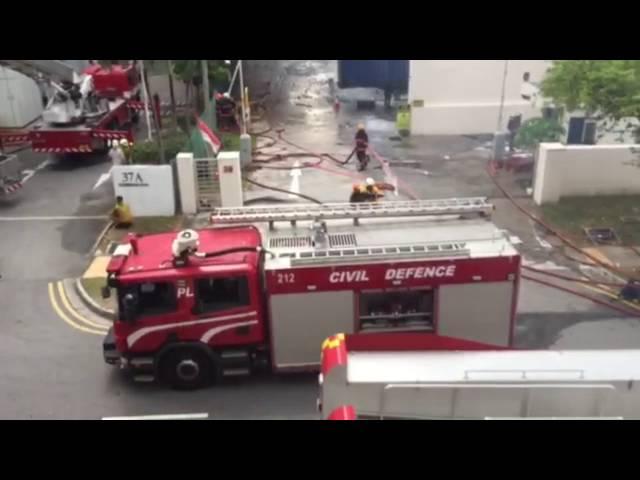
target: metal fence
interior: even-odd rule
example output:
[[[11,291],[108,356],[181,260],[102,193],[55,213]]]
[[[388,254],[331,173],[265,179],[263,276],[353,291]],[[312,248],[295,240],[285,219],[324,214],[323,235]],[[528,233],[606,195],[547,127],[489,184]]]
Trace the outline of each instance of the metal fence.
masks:
[[[194,170],[198,209],[200,211],[209,211],[216,207],[220,206],[220,191],[217,160],[214,158],[199,158],[194,160]]]

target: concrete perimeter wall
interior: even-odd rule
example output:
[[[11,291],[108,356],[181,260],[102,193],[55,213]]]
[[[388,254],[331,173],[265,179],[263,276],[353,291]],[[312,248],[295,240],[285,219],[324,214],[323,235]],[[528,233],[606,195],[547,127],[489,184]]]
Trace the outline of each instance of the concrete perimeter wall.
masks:
[[[557,202],[561,197],[576,196],[640,194],[640,154],[632,151],[633,147],[640,149],[640,146],[620,145],[568,146],[558,143],[544,143],[539,146],[534,181],[534,200],[537,205]]]

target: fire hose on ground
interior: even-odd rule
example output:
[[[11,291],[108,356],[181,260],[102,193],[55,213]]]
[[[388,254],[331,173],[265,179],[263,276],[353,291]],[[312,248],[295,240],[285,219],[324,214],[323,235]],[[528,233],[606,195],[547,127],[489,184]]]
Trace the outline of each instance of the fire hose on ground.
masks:
[[[572,241],[554,229],[548,224],[520,205],[515,199],[500,183],[497,179],[495,173],[495,169],[492,169],[491,161],[487,166],[487,173],[496,186],[507,199],[522,213],[544,228],[562,241],[567,246],[585,256],[596,264],[628,281],[626,274],[614,266],[610,265],[587,252],[584,251]]]
[[[590,279],[586,279],[576,278],[547,271],[538,269],[528,266],[523,265],[521,268],[535,273],[549,276],[563,280],[573,282],[593,285],[596,286],[607,286],[621,288],[625,285],[620,283],[606,282],[597,282]]]
[[[261,164],[259,168],[265,168],[277,170],[292,170],[296,168],[318,168],[326,157],[338,165],[344,167],[351,159],[353,152],[345,161],[341,161],[330,154],[313,152],[284,138],[283,135],[284,129],[277,130],[278,138],[275,139],[267,135],[273,129],[270,127],[262,132],[253,132],[254,135],[269,139],[273,142],[264,148],[269,148],[281,141],[303,151],[305,153],[295,153],[275,154],[265,159],[255,161]],[[497,180],[494,173],[488,168],[489,176],[506,198],[520,211],[555,235],[571,248],[586,256],[595,263],[611,271],[612,267],[583,251],[572,242],[557,232],[543,221],[519,205],[515,200]],[[557,289],[626,315],[640,317],[640,313],[631,311],[583,293],[524,274],[522,278],[548,287]],[[575,278],[536,269],[532,267],[524,266],[522,268],[532,272],[557,278],[562,280],[598,286],[622,287],[622,284],[609,282],[597,282],[590,280]],[[322,205],[322,202],[312,197],[261,183],[244,176],[244,180],[258,187],[282,193],[293,195],[311,202]],[[295,166],[280,167],[268,166],[266,164],[283,161],[290,158],[302,158],[312,156],[317,158],[316,162]],[[386,174],[386,162],[370,147],[371,154],[381,165]],[[411,198],[417,199],[415,193],[411,191],[409,187],[405,186]],[[260,154],[259,148],[253,154]]]
[[[624,308],[599,299],[575,290],[565,287],[543,280],[525,274],[521,274],[521,278],[538,283],[542,285],[569,293],[610,309],[614,310],[625,315],[635,317],[640,317],[640,312],[628,310]]]

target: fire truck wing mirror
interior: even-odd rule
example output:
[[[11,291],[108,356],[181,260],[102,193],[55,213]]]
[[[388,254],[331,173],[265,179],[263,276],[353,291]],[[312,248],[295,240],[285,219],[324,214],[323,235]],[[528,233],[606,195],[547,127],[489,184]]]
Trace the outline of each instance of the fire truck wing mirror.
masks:
[[[122,303],[123,308],[122,311],[122,316],[125,321],[132,321],[135,319],[137,311],[137,297],[131,293],[127,293],[123,298]]]
[[[111,290],[108,285],[107,287],[106,285],[102,287],[101,291],[101,295],[103,299],[109,299],[111,296]]]

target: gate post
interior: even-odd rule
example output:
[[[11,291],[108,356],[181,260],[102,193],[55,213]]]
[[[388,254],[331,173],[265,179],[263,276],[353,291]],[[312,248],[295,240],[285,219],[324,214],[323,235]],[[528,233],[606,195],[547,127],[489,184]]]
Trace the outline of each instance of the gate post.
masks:
[[[240,207],[244,205],[242,178],[242,173],[240,161],[240,152],[222,152],[217,156],[221,204],[222,207]]]
[[[195,175],[195,166],[193,153],[179,153],[176,158],[176,162],[178,175],[178,179],[180,202],[183,214],[188,215],[193,215],[197,213],[197,193]]]

